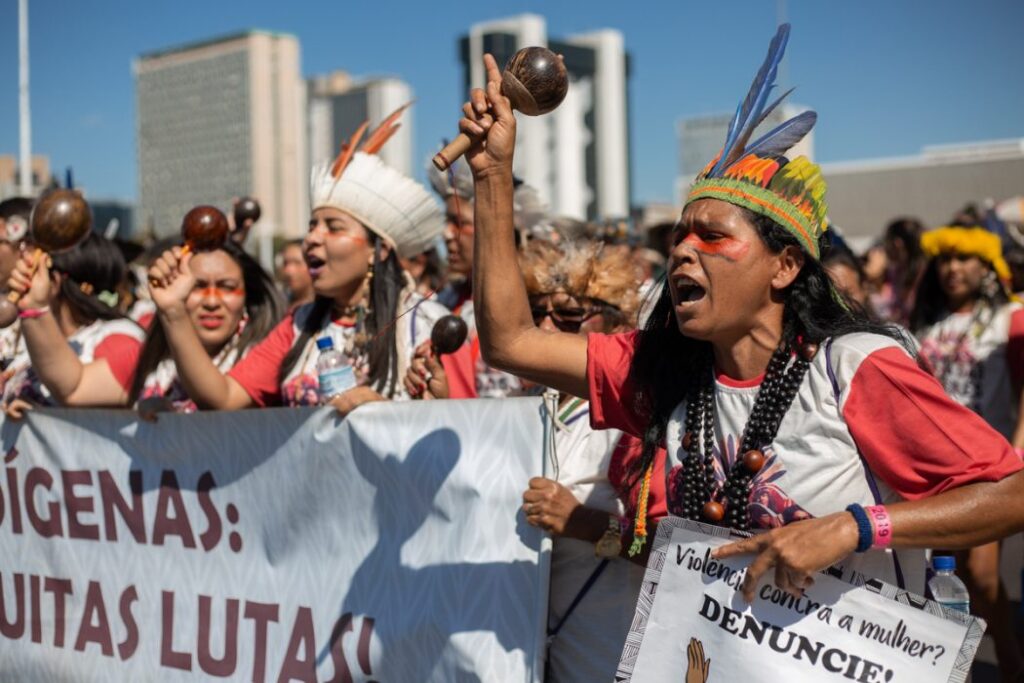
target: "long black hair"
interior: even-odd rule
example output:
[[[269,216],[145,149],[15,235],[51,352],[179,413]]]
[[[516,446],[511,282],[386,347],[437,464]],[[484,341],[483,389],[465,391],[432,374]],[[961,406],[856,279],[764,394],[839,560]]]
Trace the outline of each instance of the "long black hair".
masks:
[[[389,397],[394,395],[399,379],[397,375],[398,355],[395,320],[399,313],[398,309],[400,295],[406,283],[401,265],[393,248],[389,250],[387,256],[383,256],[384,246],[380,237],[367,228],[374,254],[369,291],[371,310],[365,321],[365,332],[370,339],[368,348],[369,362],[369,385],[380,394]],[[301,323],[300,334],[282,362],[278,379],[281,385],[303,355],[312,336],[322,331],[325,321],[330,314],[334,301],[328,297],[317,296],[308,315]]]
[[[938,270],[939,257],[933,257],[928,262],[917,286],[914,305],[910,315],[909,324],[911,331],[916,334],[941,319],[948,311],[947,297],[941,286]],[[981,289],[977,292],[978,300],[987,305],[991,313],[1009,301],[1009,296],[996,278],[990,288],[983,283]],[[981,259],[992,273],[987,277],[994,278],[995,274],[991,264]]]
[[[634,480],[642,475],[653,459],[656,450],[663,441],[668,420],[675,408],[708,377],[712,360],[712,343],[687,337],[678,328],[668,286],[664,279],[652,310],[639,334],[630,372],[631,383],[642,392],[640,397],[651,418],[644,436],[643,453],[632,473]],[[808,257],[794,281],[784,292],[783,342],[793,346],[798,338],[807,343],[820,343],[829,338],[859,332],[880,334],[896,340],[911,352],[910,342],[896,327],[873,322],[858,305],[837,291],[824,267],[818,260]],[[768,217],[742,209],[771,253],[779,254],[786,246],[801,247],[796,238]],[[823,250],[828,245],[824,234],[818,244]]]
[[[97,297],[102,292],[116,293],[126,276],[127,268],[123,257],[117,247],[110,241],[96,233],[91,233],[73,249],[52,255],[52,270],[63,275],[58,294],[77,324],[83,326],[91,324],[97,320],[113,320],[125,318],[118,308],[103,302]]]
[[[887,225],[885,232],[884,241],[887,245],[893,243],[898,242],[902,244],[906,253],[907,261],[906,267],[900,275],[900,285],[903,292],[910,292],[915,286],[927,260],[920,243],[921,237],[925,229],[920,220],[912,217],[902,217],[894,220]]]
[[[252,257],[232,241],[226,241],[222,246],[212,251],[223,251],[241,268],[245,292],[245,310],[248,320],[237,341],[238,349],[243,350],[263,339],[273,328],[283,315],[284,305],[272,279]],[[151,327],[142,348],[129,394],[133,402],[140,398],[146,380],[162,361],[172,356],[159,316],[155,316]]]

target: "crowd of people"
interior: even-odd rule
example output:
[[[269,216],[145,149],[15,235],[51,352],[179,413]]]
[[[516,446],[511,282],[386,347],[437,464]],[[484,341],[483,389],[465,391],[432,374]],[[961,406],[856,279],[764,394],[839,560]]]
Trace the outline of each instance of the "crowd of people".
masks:
[[[805,111],[780,135],[749,139],[766,108],[740,111],[721,152],[695,180],[678,221],[634,239],[633,232],[548,216],[535,191],[511,173],[516,126],[494,60],[487,58],[488,86],[472,91],[461,126],[475,145],[449,172],[430,171],[432,190],[389,167],[377,156],[397,118],[347,142],[337,160],[312,169],[308,232],[278,253],[277,282],[234,240],[200,250],[164,242],[139,251],[92,233],[72,250],[38,259],[28,247],[32,200],[18,197],[0,203],[0,277],[18,297],[19,320],[0,334],[3,408],[11,420],[38,406],[131,407],[149,421],[165,412],[331,404],[344,415],[366,402],[496,398],[546,393],[555,404],[551,474],[522,483],[525,520],[554,535],[549,616],[548,681],[611,680],[633,615],[653,528],[668,514],[762,533],[723,548],[719,555],[754,554],[743,592],[771,569],[778,587],[799,594],[817,571],[838,561],[923,595],[927,548],[960,553],[976,611],[989,621],[1005,680],[1018,680],[1022,662],[999,572],[999,540],[1024,528],[1024,426],[1019,399],[1024,382],[1024,308],[1013,294],[1024,285],[1008,264],[1012,241],[985,215],[969,208],[930,230],[911,217],[894,220],[865,255],[854,253],[826,218],[825,181],[811,161],[785,153],[815,122]],[[317,373],[318,341],[327,338],[350,360],[357,386],[338,395],[322,396]],[[469,338],[455,353],[439,356],[429,342],[434,323],[451,312],[466,320]]]

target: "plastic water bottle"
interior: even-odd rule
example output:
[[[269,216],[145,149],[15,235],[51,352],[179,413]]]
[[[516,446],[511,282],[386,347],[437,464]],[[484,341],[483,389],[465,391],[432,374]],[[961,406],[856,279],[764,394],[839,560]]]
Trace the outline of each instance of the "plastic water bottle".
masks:
[[[334,348],[333,340],[329,337],[322,337],[317,340],[317,347],[319,351],[317,366],[320,402],[324,404],[335,396],[356,386],[356,381],[353,369],[344,355]]]
[[[968,590],[965,585],[955,574],[956,564],[955,557],[949,556],[933,556],[932,563],[935,575],[928,583],[929,588],[936,602],[946,607],[966,613],[970,612],[970,602]]]

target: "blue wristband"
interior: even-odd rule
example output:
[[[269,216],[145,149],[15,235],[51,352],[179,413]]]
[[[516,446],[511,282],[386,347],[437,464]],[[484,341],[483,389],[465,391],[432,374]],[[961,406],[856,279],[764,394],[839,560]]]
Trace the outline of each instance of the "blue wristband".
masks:
[[[865,552],[871,548],[873,541],[873,528],[867,513],[861,505],[855,503],[848,506],[846,509],[854,518],[858,527],[858,543],[855,552],[860,553]]]

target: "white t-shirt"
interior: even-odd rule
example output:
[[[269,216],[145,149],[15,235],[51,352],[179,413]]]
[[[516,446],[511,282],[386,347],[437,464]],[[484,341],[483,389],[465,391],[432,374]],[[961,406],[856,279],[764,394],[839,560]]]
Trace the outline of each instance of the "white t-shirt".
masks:
[[[549,647],[549,681],[560,683],[572,682],[611,681],[614,677],[622,649],[631,624],[645,569],[623,558],[612,558],[560,629]],[[557,473],[553,471],[549,475],[568,488],[577,499],[587,507],[606,511],[613,515],[623,515],[623,506],[607,477],[613,451],[623,434],[616,430],[594,430],[589,426],[589,405],[580,399],[571,399],[560,408],[556,425],[554,458],[557,463]],[[571,538],[556,537],[553,543],[551,569],[548,626],[554,628],[602,560],[595,556],[595,544]]]

